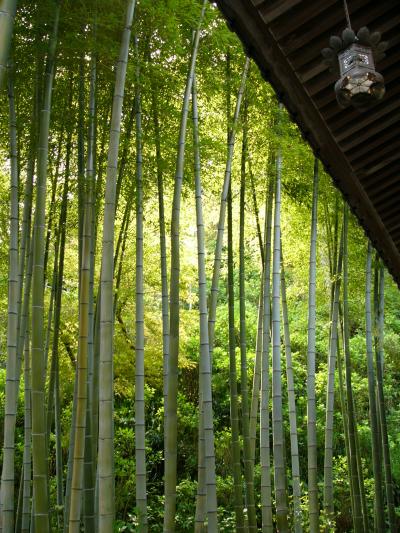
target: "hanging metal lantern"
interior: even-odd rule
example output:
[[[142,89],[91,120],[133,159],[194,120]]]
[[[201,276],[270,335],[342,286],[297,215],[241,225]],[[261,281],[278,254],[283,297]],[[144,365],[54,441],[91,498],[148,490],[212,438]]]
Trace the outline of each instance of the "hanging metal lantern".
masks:
[[[347,28],[342,32],[342,36],[332,36],[329,41],[330,47],[321,50],[326,64],[333,70],[337,71],[339,66],[340,77],[334,86],[338,103],[343,107],[351,105],[360,110],[365,110],[375,103],[382,99],[385,93],[384,78],[375,69],[375,63],[384,58],[387,42],[381,42],[381,35],[378,31],[371,34],[368,28],[363,27],[355,34],[351,28]]]

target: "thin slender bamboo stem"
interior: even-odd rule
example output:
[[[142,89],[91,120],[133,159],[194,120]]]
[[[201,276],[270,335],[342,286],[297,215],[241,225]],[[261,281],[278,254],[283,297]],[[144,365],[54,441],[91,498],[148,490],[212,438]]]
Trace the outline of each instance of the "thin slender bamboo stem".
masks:
[[[396,521],[393,488],[393,480],[391,464],[386,415],[386,410],[383,383],[383,366],[384,344],[384,290],[385,286],[384,281],[384,265],[379,261],[378,272],[378,276],[379,284],[378,288],[377,339],[376,362],[377,382],[377,393],[379,405],[380,422],[381,430],[384,467],[385,488],[389,522],[389,526],[391,533],[396,532]]]
[[[31,440],[32,425],[31,416],[31,367],[30,350],[29,327],[29,297],[31,288],[33,255],[33,239],[29,239],[29,248],[26,280],[24,290],[24,297],[23,314],[21,318],[21,324],[25,326],[24,343],[24,441],[23,464],[24,485],[23,490],[22,518],[21,525],[21,532],[26,533],[30,531],[31,517],[31,497],[32,493],[31,486],[32,479]]]
[[[136,273],[135,306],[136,310],[135,319],[135,352],[136,356],[135,365],[135,451],[136,473],[136,504],[138,516],[138,531],[144,533],[148,532],[147,515],[146,464],[145,435],[145,407],[144,386],[145,382],[144,349],[144,298],[143,259],[143,176],[142,143],[142,131],[140,79],[140,69],[138,43],[136,35],[134,39],[135,47],[136,71],[135,99],[136,149]]]
[[[128,0],[125,21],[116,73],[111,120],[110,140],[108,154],[103,227],[100,304],[100,356],[99,379],[99,412],[103,413],[99,420],[98,445],[98,533],[112,533],[115,509],[114,492],[114,451],[113,440],[114,436],[113,423],[113,287],[113,277],[114,267],[113,262],[116,183],[121,120],[131,29],[136,0]]]
[[[349,447],[350,455],[350,472],[354,505],[354,514],[353,518],[356,533],[364,531],[364,527],[362,515],[360,484],[357,465],[356,446],[355,432],[357,431],[355,416],[353,407],[354,403],[351,375],[352,370],[350,350],[349,312],[348,305],[348,208],[346,203],[344,206],[343,230],[344,234],[343,241],[343,342],[346,372],[345,376],[346,382],[348,422]]]
[[[333,474],[333,433],[334,411],[335,373],[337,355],[338,339],[338,330],[339,300],[342,270],[343,244],[343,230],[340,241],[337,267],[335,273],[334,293],[331,316],[331,321],[330,344],[328,360],[328,379],[326,397],[326,415],[325,438],[324,471],[324,507],[326,518],[326,525],[327,531],[334,527],[334,497]]]
[[[84,523],[86,532],[95,530],[95,512],[94,508],[95,492],[95,458],[96,442],[93,430],[93,377],[94,371],[93,348],[93,312],[94,264],[94,222],[95,216],[94,209],[95,165],[96,141],[96,93],[97,71],[97,58],[93,52],[90,67],[89,123],[88,128],[88,141],[86,171],[86,187],[87,191],[86,202],[86,211],[90,216],[88,231],[89,247],[89,276],[87,353],[88,362],[87,383],[87,401],[85,447],[84,484]],[[96,39],[96,19],[93,27],[94,39]]]
[[[3,466],[1,480],[1,518],[4,531],[13,531],[14,527],[15,454],[15,431],[20,374],[17,362],[18,320],[19,281],[18,270],[18,261],[19,245],[18,241],[19,227],[18,186],[17,135],[13,74],[10,67],[8,84],[9,112],[10,166],[11,166],[10,181],[9,248],[8,293],[7,347],[4,424]]]
[[[236,355],[236,342],[234,312],[234,281],[233,258],[233,239],[232,216],[232,203],[231,186],[229,185],[228,189],[227,206],[228,210],[227,217],[228,267],[228,305],[229,337],[229,371],[230,405],[231,430],[232,442],[233,479],[234,485],[234,505],[236,521],[236,531],[240,532],[246,531],[244,517],[243,507],[242,478],[240,460],[239,427],[238,397],[237,386]]]
[[[177,462],[177,402],[178,380],[179,332],[179,325],[180,311],[179,307],[180,253],[180,213],[181,197],[184,167],[185,144],[189,104],[200,36],[200,30],[204,15],[206,4],[204,0],[198,25],[193,41],[192,51],[183,100],[178,145],[171,222],[171,264],[170,287],[170,331],[169,335],[170,343],[167,385],[166,436],[164,487],[165,493],[164,520],[164,533],[173,533],[175,529]]]
[[[210,354],[211,362],[213,353],[215,331],[216,313],[221,262],[227,200],[228,191],[231,179],[232,166],[235,142],[236,132],[238,125],[240,110],[250,63],[249,58],[246,58],[243,70],[231,127],[228,133],[228,147],[223,186],[221,194],[220,208],[214,257],[213,275],[209,300],[209,336]]]
[[[319,178],[318,165],[318,160],[315,158],[314,167],[312,212],[309,269],[308,325],[307,366],[307,442],[308,470],[308,509],[310,533],[319,533],[319,512],[318,489],[317,456],[317,434],[316,429],[317,419],[316,402],[315,381],[316,359],[316,278],[317,246],[318,190],[318,182]]]
[[[272,281],[272,421],[275,495],[276,504],[277,526],[278,530],[282,533],[286,533],[289,531],[288,520],[288,512],[286,486],[285,457],[285,449],[283,425],[281,367],[280,326],[280,287],[281,283],[280,262],[280,234],[281,184],[282,161],[281,148],[278,146],[277,161],[277,173],[275,189],[273,258]]]
[[[16,14],[17,0],[3,0],[0,12],[0,90],[2,89],[3,81],[5,78],[7,67],[9,52],[13,29],[15,14]]]
[[[300,482],[300,471],[298,442],[297,423],[296,406],[294,380],[294,375],[290,337],[288,309],[286,293],[286,282],[283,257],[281,251],[281,282],[282,304],[282,314],[284,329],[286,368],[288,403],[290,432],[291,459],[293,491],[293,502],[294,510],[293,515],[294,533],[302,533],[301,487]]]
[[[167,395],[167,382],[169,349],[169,331],[168,284],[167,259],[165,221],[164,199],[163,180],[161,145],[161,138],[157,97],[157,90],[153,86],[152,91],[152,104],[154,131],[154,136],[156,155],[158,200],[159,218],[160,246],[161,293],[163,349],[163,387],[164,409],[164,440],[166,436],[166,417]],[[164,450],[166,447],[164,443]]]
[[[48,479],[46,451],[46,426],[44,392],[44,370],[45,366],[44,353],[43,325],[44,303],[44,279],[43,275],[44,263],[44,248],[43,250],[47,179],[48,149],[50,122],[51,101],[59,18],[61,4],[57,2],[55,8],[55,14],[52,33],[49,42],[49,49],[46,68],[43,106],[40,113],[40,125],[38,149],[37,189],[36,200],[33,258],[32,291],[32,339],[31,343],[32,365],[32,448],[33,470],[33,512],[35,524],[35,530],[46,533],[49,529]]]
[[[272,218],[274,185],[274,181],[271,175],[269,182],[268,191],[266,198],[265,217],[265,239],[264,254],[265,254],[263,278],[263,329],[262,352],[261,377],[260,423],[260,455],[261,477],[261,495],[262,533],[272,533],[273,529],[272,514],[272,496],[271,477],[270,454],[270,414],[269,404],[270,396],[269,369],[270,365],[269,360],[270,349],[271,295],[270,279],[271,275],[271,250]]]
[[[206,498],[207,532],[218,533],[217,501],[214,440],[214,432],[212,398],[212,382],[211,367],[209,355],[208,327],[207,294],[205,255],[205,238],[202,203],[202,194],[199,141],[199,124],[197,100],[196,79],[194,74],[192,87],[194,162],[196,208],[198,267],[199,305],[200,335],[200,382],[202,386],[200,393],[200,424],[199,431],[203,431],[204,445],[204,455]]]
[[[240,216],[239,239],[239,293],[240,315],[240,345],[241,367],[241,406],[242,422],[243,444],[243,453],[246,503],[249,532],[257,531],[257,524],[255,508],[253,462],[251,458],[251,450],[249,428],[249,411],[248,388],[247,357],[246,330],[245,283],[245,193],[247,138],[247,106],[245,101],[243,129],[241,168],[240,195]]]

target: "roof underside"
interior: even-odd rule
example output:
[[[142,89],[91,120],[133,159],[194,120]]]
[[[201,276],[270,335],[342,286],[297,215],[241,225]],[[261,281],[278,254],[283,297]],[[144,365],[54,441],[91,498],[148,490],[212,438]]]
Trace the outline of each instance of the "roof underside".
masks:
[[[232,28],[242,41],[249,56],[255,60],[265,79],[270,82],[315,152],[357,216],[374,246],[379,252],[396,281],[400,285],[400,56],[400,11],[398,0],[349,0],[348,5],[352,25],[355,30],[367,25],[371,31],[381,31],[383,40],[390,42],[385,58],[376,66],[385,79],[386,94],[382,101],[363,114],[351,108],[341,109],[337,103],[333,88],[336,78],[322,62],[321,49],[328,46],[329,37],[334,34],[339,35],[346,26],[343,3],[337,0],[312,1],[308,0],[217,0],[218,5]]]

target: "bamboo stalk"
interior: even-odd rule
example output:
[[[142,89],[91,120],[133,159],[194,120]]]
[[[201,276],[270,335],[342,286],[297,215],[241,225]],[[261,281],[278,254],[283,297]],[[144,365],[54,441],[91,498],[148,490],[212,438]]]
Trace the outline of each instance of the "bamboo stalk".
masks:
[[[48,480],[46,449],[46,426],[44,392],[44,370],[45,366],[44,353],[43,324],[44,302],[44,279],[43,275],[44,263],[44,252],[43,248],[47,176],[48,150],[52,89],[54,77],[54,66],[57,41],[59,17],[61,4],[56,2],[52,34],[49,41],[49,49],[46,67],[44,97],[40,115],[38,151],[37,187],[36,201],[33,258],[32,291],[32,338],[31,343],[32,365],[32,448],[33,470],[33,512],[35,524],[35,530],[46,533],[49,529]]]
[[[185,144],[189,103],[200,36],[200,30],[204,15],[206,4],[204,0],[198,25],[193,41],[192,51],[183,99],[178,144],[171,222],[171,264],[170,287],[170,308],[169,359],[167,382],[166,440],[164,485],[165,495],[164,518],[164,533],[173,533],[175,529],[177,463],[177,402],[178,380],[179,332],[179,321],[180,313],[179,304],[180,254],[179,230],[180,226],[180,210],[182,186],[184,167]]]
[[[199,307],[200,333],[200,382],[202,386],[200,393],[200,422],[199,433],[203,432],[204,445],[204,467],[206,495],[207,532],[218,532],[217,502],[216,483],[213,416],[212,399],[212,374],[209,353],[208,326],[207,295],[205,256],[205,238],[202,203],[202,192],[200,158],[199,137],[199,124],[197,100],[196,78],[194,74],[192,88],[193,124],[194,159],[195,192],[196,200],[197,247],[198,263]]]
[[[275,497],[276,502],[277,528],[282,533],[286,533],[289,531],[288,520],[288,512],[286,488],[285,455],[285,448],[283,426],[281,368],[280,327],[280,287],[281,283],[280,262],[280,237],[281,181],[282,161],[281,148],[278,146],[277,161],[277,174],[275,188],[274,221],[273,257],[272,280],[272,422],[273,444]]]
[[[116,183],[121,119],[132,22],[135,6],[135,0],[129,0],[127,6],[124,29],[122,35],[119,58],[116,70],[116,77],[112,108],[110,138],[108,154],[103,227],[100,304],[100,336],[99,399],[99,412],[103,413],[99,420],[98,443],[98,533],[111,533],[113,526],[115,507],[114,495],[115,491],[114,482],[114,451],[113,440],[114,436],[113,421],[113,285],[113,276],[114,268],[113,261]]]
[[[367,360],[369,400],[371,429],[373,466],[375,491],[374,492],[374,503],[375,507],[374,512],[376,527],[378,531],[385,531],[385,526],[382,489],[382,477],[380,455],[379,453],[380,445],[378,434],[378,423],[376,399],[375,388],[375,375],[373,359],[372,326],[371,297],[372,273],[372,247],[370,241],[368,244],[366,266],[366,301],[365,305],[366,319],[366,346]]]
[[[2,89],[3,81],[5,78],[7,67],[9,52],[13,29],[15,14],[16,14],[17,0],[3,0],[1,5],[0,16],[0,90]]]
[[[334,411],[335,373],[337,356],[338,338],[339,297],[341,284],[343,248],[343,232],[342,230],[339,248],[337,267],[335,271],[335,278],[331,316],[331,323],[330,340],[328,360],[328,379],[326,395],[326,415],[325,438],[324,471],[324,507],[326,518],[326,526],[327,530],[334,527],[334,497],[333,474],[333,433]]]
[[[136,70],[135,99],[136,149],[136,272],[135,307],[136,311],[135,318],[135,352],[136,356],[135,363],[135,450],[136,472],[136,504],[138,516],[138,531],[144,533],[148,532],[147,517],[146,465],[145,444],[145,403],[144,390],[145,376],[144,357],[145,353],[144,346],[144,291],[143,268],[143,178],[142,139],[140,76],[140,68],[137,36],[134,37],[135,48]]]
[[[261,477],[261,495],[262,533],[272,533],[273,529],[272,514],[272,496],[271,477],[270,454],[270,421],[269,404],[270,394],[269,371],[270,364],[269,359],[270,350],[271,294],[270,280],[271,274],[271,249],[272,217],[274,186],[274,179],[270,177],[266,198],[265,215],[265,239],[264,254],[265,254],[263,278],[263,328],[262,351],[261,376],[260,422],[260,455]]]
[[[349,316],[348,301],[348,208],[346,203],[344,207],[343,230],[344,234],[343,243],[343,343],[345,359],[346,375],[345,373],[348,411],[348,428],[350,459],[350,473],[354,505],[354,514],[353,518],[356,533],[364,531],[364,526],[362,514],[360,487],[360,482],[358,474],[356,450],[356,444],[355,433],[357,430],[354,409],[353,410],[354,402],[351,375],[352,370],[350,348]]]
[[[288,309],[286,294],[286,282],[283,257],[281,251],[281,282],[282,304],[282,313],[284,329],[286,368],[289,417],[290,433],[291,459],[293,491],[293,501],[294,511],[293,513],[294,533],[302,533],[301,487],[300,482],[300,471],[298,443],[297,422],[295,393],[294,382],[294,376],[290,337]]]
[[[9,107],[9,131],[10,153],[10,201],[9,224],[9,258],[8,281],[8,308],[7,331],[7,355],[4,416],[4,430],[3,463],[1,481],[1,518],[4,531],[14,531],[14,501],[15,479],[15,431],[18,397],[20,374],[17,362],[18,323],[18,308],[19,290],[18,261],[19,247],[18,243],[19,227],[18,185],[17,135],[13,72],[10,67],[8,87]]]
[[[316,354],[316,272],[317,250],[317,228],[318,206],[318,182],[319,178],[318,167],[318,160],[315,159],[314,166],[312,211],[309,270],[308,324],[307,367],[307,442],[308,470],[308,509],[310,533],[319,533],[319,513],[318,490],[317,455],[317,435],[316,428],[317,418],[315,384]]]
[[[240,532],[246,531],[244,517],[243,507],[242,478],[240,460],[239,427],[238,397],[237,384],[236,357],[236,342],[234,312],[234,284],[233,251],[232,204],[231,185],[228,188],[227,206],[228,210],[227,217],[228,270],[228,310],[229,332],[229,376],[230,398],[230,412],[231,426],[233,474],[234,490],[234,505],[236,521],[236,531]]]
[[[240,192],[240,216],[239,239],[239,293],[240,315],[240,345],[241,367],[241,406],[242,422],[243,444],[243,452],[245,487],[247,515],[249,532],[257,531],[257,524],[255,508],[253,462],[251,458],[251,449],[249,429],[249,412],[248,389],[247,357],[246,334],[245,282],[245,190],[246,168],[247,138],[247,106],[245,101],[243,125]]]
[[[379,420],[381,428],[382,445],[384,465],[384,473],[386,497],[388,511],[389,525],[390,532],[393,533],[396,531],[396,521],[393,488],[393,482],[388,434],[386,416],[386,410],[383,383],[383,366],[384,344],[384,265],[379,261],[378,272],[378,292],[377,327],[376,371],[377,375],[377,393],[379,405]]]

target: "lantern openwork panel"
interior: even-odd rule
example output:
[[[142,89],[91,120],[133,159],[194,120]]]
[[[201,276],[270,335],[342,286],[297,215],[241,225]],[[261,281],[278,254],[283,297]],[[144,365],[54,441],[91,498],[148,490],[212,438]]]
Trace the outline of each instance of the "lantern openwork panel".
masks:
[[[344,108],[351,104],[360,109],[366,108],[382,98],[385,92],[383,78],[375,69],[373,53],[371,48],[357,43],[353,43],[338,54],[338,58],[341,77],[335,84],[335,90],[338,101]]]

